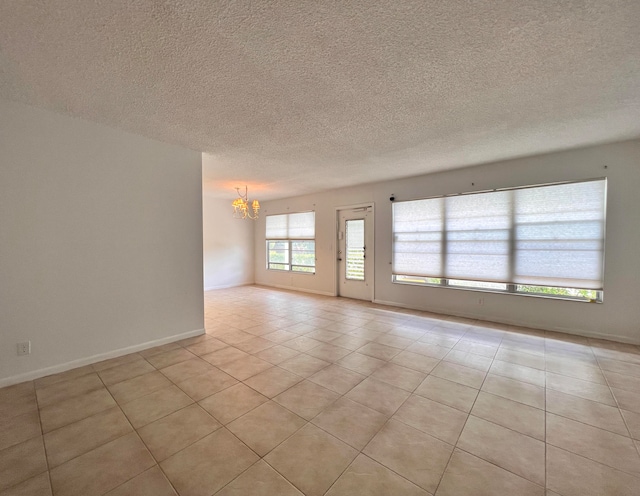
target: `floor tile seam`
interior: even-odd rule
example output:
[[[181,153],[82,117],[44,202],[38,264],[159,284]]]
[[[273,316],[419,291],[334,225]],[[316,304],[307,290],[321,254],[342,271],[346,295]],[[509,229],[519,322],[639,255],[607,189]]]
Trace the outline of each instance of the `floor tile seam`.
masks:
[[[622,413],[622,410],[619,403],[618,399],[615,394],[607,376],[604,373],[598,360],[597,362],[599,367],[609,389],[609,392],[614,401],[620,415],[627,430],[629,437],[633,439],[633,436],[630,429],[627,421]],[[635,442],[636,451],[640,457],[640,448]]]
[[[141,394],[133,399],[121,403],[117,401],[109,387],[104,387],[109,393],[116,404],[121,407],[128,404],[132,402],[148,396],[164,389],[167,389],[173,386],[178,386],[174,383],[163,374],[163,376],[172,383],[168,385],[164,385],[156,389],[150,390],[146,390]],[[156,372],[160,372],[158,369]],[[152,371],[148,373],[153,373]]]
[[[430,492],[424,489],[404,476],[398,473],[392,469],[388,467],[379,461],[369,456],[361,451],[360,450],[356,456],[353,459],[334,481],[332,483],[323,494],[324,495],[328,494],[331,490],[337,483],[340,479],[349,469],[355,462],[355,461],[359,456],[363,456],[375,463],[379,464],[394,474],[410,484],[421,490],[425,491],[428,495],[433,496]]]
[[[476,416],[471,413],[474,408],[480,393],[489,374],[487,373],[485,376],[472,405],[470,409],[464,425],[459,434],[454,445],[454,448],[451,455],[452,456],[456,449],[466,452],[483,460],[510,472],[517,476],[534,483],[539,486],[540,485],[507,469],[485,459],[479,456],[469,452],[463,449],[459,446],[460,439],[471,417],[477,418],[491,423],[498,426],[526,436],[526,434],[519,433],[519,432],[491,421]],[[544,474],[545,486],[546,488],[546,431],[545,434],[545,441],[535,440],[544,443],[545,447]],[[438,486],[438,488],[444,475],[444,471]],[[527,436],[534,440],[531,436]],[[546,420],[545,422],[545,428],[546,426]],[[436,494],[438,489],[436,488]]]
[[[455,445],[454,444],[453,448],[450,453],[446,463],[444,469],[440,475],[438,482],[433,493],[435,495],[438,491],[443,479],[446,472],[450,464],[456,449]],[[465,423],[466,425],[466,420]],[[464,430],[464,425],[463,428]]]
[[[528,380],[524,380],[521,378],[510,377],[492,369],[493,365],[492,363],[492,367],[487,371],[486,375],[489,375],[489,373],[508,379],[509,379],[521,382],[531,385],[536,386],[541,388],[545,388],[546,382],[546,373],[545,376],[544,385],[541,385],[537,383],[529,382]],[[539,371],[543,373],[545,372],[543,371]]]
[[[139,359],[133,359],[126,362],[120,363],[115,364],[99,370],[94,367],[104,361],[112,360],[116,360],[123,357],[131,355],[137,355],[141,358],[145,358],[137,352],[132,352],[134,353],[130,353],[123,355],[117,356],[112,358],[103,360],[99,360],[88,365],[93,369],[93,373],[96,373],[108,370],[122,365],[126,365],[136,361]]]
[[[468,455],[472,456],[481,460],[485,462],[511,474],[531,484],[533,484],[542,489],[543,491],[547,489],[546,484],[546,476],[545,479],[545,486],[513,471],[500,465],[495,462],[488,460],[482,456],[462,448],[457,445],[453,451],[458,450]],[[545,474],[546,472],[546,456],[545,458]]]
[[[463,410],[460,408],[443,402],[438,399],[434,399],[430,397],[421,395],[420,393],[413,392],[412,394],[419,396],[422,398],[432,401],[439,404],[456,410],[462,413],[470,414],[470,409],[469,411]],[[481,391],[474,388],[469,387],[471,386],[464,386],[478,391],[476,397],[477,399],[478,394]],[[432,376],[432,377],[443,380],[447,380],[436,376]],[[455,384],[463,386],[463,385],[456,383],[453,381],[448,381]],[[430,373],[425,380],[432,375]]]
[[[479,392],[482,392],[489,395],[500,399],[512,401],[521,405],[532,408],[541,412],[546,413],[546,404],[542,408],[531,405],[526,404],[510,398],[506,398],[497,394],[491,392],[486,390],[479,390]],[[546,397],[546,393],[544,396]]]
[[[497,422],[492,420],[486,419],[470,412],[469,417],[473,417],[480,420],[490,423],[494,425],[508,430],[517,434],[519,434],[538,442],[542,443],[546,443],[546,431],[545,434],[545,440],[539,439],[528,434],[523,433],[517,430],[507,426],[501,424]],[[545,416],[546,417],[546,412],[544,412]],[[546,419],[545,420],[545,427],[546,425]],[[456,444],[457,447],[457,441]]]
[[[410,424],[406,421],[399,417],[395,417],[395,413],[387,420],[393,420],[418,431],[430,437],[449,445],[452,449],[456,447],[457,440],[460,436],[461,433],[464,428],[464,424],[460,432],[456,438],[456,442],[452,443],[443,439],[435,434],[423,430]],[[466,424],[466,419],[465,420],[465,426]]]
[[[454,449],[458,444],[461,436],[465,429],[475,405],[486,380],[489,374],[487,372],[484,377],[482,383],[478,389],[477,387],[478,392],[475,397],[471,406],[470,406],[468,414],[464,424],[454,444]]]
[[[460,341],[469,342],[478,345],[489,348],[495,348],[492,356],[486,358],[494,358],[500,348],[503,338],[498,341],[498,344],[490,343],[484,341],[480,341],[473,339],[465,339],[465,337],[469,332],[468,330],[466,333],[461,336]],[[487,356],[480,353],[475,352],[471,350],[467,350],[466,352],[481,356]],[[463,351],[462,349],[458,351]]]
[[[51,468],[49,466],[48,456],[46,454],[46,444],[43,437],[43,443],[45,451],[45,457],[47,464],[51,487],[53,492],[55,492],[51,475],[51,471],[64,465],[65,464],[70,462],[102,447],[107,444],[127,436],[134,433],[139,441],[140,441],[149,455],[154,461],[156,466],[157,464],[155,458],[148,448],[135,428],[131,423],[129,419],[119,405],[105,386],[115,403],[114,408],[118,408],[129,425],[131,429],[130,431],[100,444],[100,445],[93,447],[93,448],[67,460],[55,467]],[[123,483],[125,483],[153,467],[150,467],[135,475]],[[89,418],[104,412],[107,410],[103,410],[85,418]],[[80,419],[80,420],[66,425],[71,425],[85,419]],[[116,488],[114,487],[101,494],[104,494]]]
[[[137,477],[152,469],[156,467],[161,471],[166,480],[171,486],[174,490],[177,496],[179,494],[178,490],[164,472],[157,461],[156,462],[154,457],[154,465],[145,469],[141,472],[128,479],[114,487],[109,489],[105,492],[102,493],[98,496],[103,496],[108,493],[115,490],[120,487],[126,484]]]
[[[493,359],[491,359],[491,363],[487,369],[483,369],[476,366],[468,365],[467,362],[463,363],[451,359],[447,360],[448,355],[441,359],[441,360],[446,362],[464,366],[469,368],[483,372],[486,374],[488,373],[493,363]]]
[[[1,453],[5,450],[12,448],[18,445],[36,438],[39,437],[44,437],[45,434],[42,431],[42,427],[40,419],[38,414],[38,423],[40,427],[40,432],[22,440],[6,446],[1,448],[0,449],[0,453]],[[16,417],[10,417],[9,419],[13,420]]]
[[[363,454],[365,454],[364,451],[368,446],[378,435],[384,428],[393,418],[393,417],[400,409],[409,398],[409,395],[402,403],[391,415],[388,415],[372,408],[359,402],[354,399],[346,398],[357,403],[360,405],[370,409],[387,417],[387,419],[369,440],[362,449],[358,450]],[[380,461],[376,460],[379,463],[386,467],[386,465]],[[403,422],[401,422],[405,425],[409,425]],[[408,426],[414,429],[416,427]],[[391,470],[393,470],[389,467],[387,467]],[[429,437],[434,437],[433,435]]]
[[[493,360],[497,360],[514,365],[522,366],[527,367],[544,372],[546,372],[546,368],[541,369],[537,367],[535,367],[531,365],[527,365],[513,361],[507,358],[499,358],[496,356]]]
[[[42,433],[43,437],[67,427],[82,421],[93,417],[103,413],[108,410],[118,408],[127,420],[128,423],[129,421],[128,419],[113,396],[109,390],[105,387],[104,389],[108,392],[114,402],[113,405],[96,412],[67,424],[62,425],[45,432],[41,424]]]
[[[232,377],[236,382],[227,386],[223,387],[222,389],[218,390],[215,392],[202,398],[197,400],[192,397],[177,384],[173,384],[177,387],[196,403],[198,404],[208,398],[229,388],[234,386],[241,382],[236,379]]]
[[[411,370],[427,374],[427,376],[432,374],[433,370],[439,366],[444,360],[443,358],[439,359],[434,357],[426,357],[437,361],[437,362],[429,372],[427,373],[421,370],[416,369],[406,365],[401,365],[398,363],[393,361],[393,359],[387,361],[387,363],[391,363],[397,365],[402,366]],[[452,362],[447,362],[450,363],[454,363]],[[455,365],[459,365],[461,364],[457,364]],[[456,381],[452,381],[450,382],[454,382]],[[382,368],[382,365],[381,367],[378,368]],[[469,368],[471,367],[466,367]]]
[[[26,479],[22,480],[3,489],[0,489],[0,493],[14,489],[15,489],[22,484],[34,478],[46,473],[48,477],[50,486],[52,489],[50,471],[46,470],[30,476]]]
[[[572,392],[564,391],[555,387],[551,385],[547,385],[545,389],[547,390],[559,392],[568,395],[580,398],[586,400],[605,405],[615,407],[618,405],[617,401],[613,392],[608,384],[594,383],[587,381],[582,382],[589,382],[589,384],[602,386],[607,387],[615,403],[615,405],[594,399],[581,396]],[[562,376],[569,378],[567,379],[582,380],[580,379],[566,376]]]
[[[129,422],[136,431],[152,423],[165,418],[194,404],[199,404],[195,401],[179,388],[173,384],[164,389],[168,389],[172,387],[176,387],[182,393],[191,401],[187,404],[180,407],[179,408],[152,420],[136,428],[122,408],[125,405],[142,398],[149,396],[150,395],[145,395],[123,405],[122,406],[118,405]],[[161,389],[153,392],[157,392],[163,390]]]
[[[44,438],[45,435],[40,416],[40,410],[38,410],[38,413],[41,425],[42,437],[42,441],[43,447],[45,454],[45,460],[47,465],[47,469],[49,473],[51,486],[53,489],[53,482],[50,473],[53,468],[56,468],[71,460],[83,455],[90,451],[106,444],[106,442],[90,450],[68,460],[60,464],[56,467],[51,467],[49,462],[49,458],[48,454],[47,445]],[[99,379],[102,383],[104,388],[111,397],[115,404],[113,408],[118,407],[120,411],[133,431],[135,430],[131,424],[128,418],[121,409],[104,383],[101,377],[97,375]],[[88,416],[52,430],[47,432],[46,434],[57,431],[58,430],[99,414],[107,410],[107,409],[101,411]],[[119,439],[119,437],[116,438],[111,440]],[[82,394],[88,394],[86,392]],[[131,431],[127,433],[128,435]],[[37,402],[37,395],[36,400]]]
[[[556,444],[546,443],[555,449],[561,450],[574,456],[576,456],[595,464],[600,465],[609,469],[617,471],[634,478],[638,480],[638,484],[640,484],[640,474],[635,474],[619,468],[607,464],[597,460],[595,460],[579,453],[574,452],[567,448],[555,445]]]
[[[269,369],[267,369],[260,372],[259,373],[247,378],[243,380],[235,379],[253,389],[264,396],[266,396],[264,394],[247,384],[246,383],[249,379],[253,378],[258,375],[268,371],[272,369],[273,368],[277,368],[281,370],[290,374],[292,374],[299,378],[303,378],[300,380],[305,380],[305,378],[288,370],[284,368],[279,366],[279,364],[270,364],[273,366]],[[287,389],[282,391],[283,392],[293,387],[293,385],[291,386],[287,387]],[[298,383],[294,384],[295,385],[302,381],[298,381]],[[291,357],[294,358],[296,357]],[[267,362],[270,363],[272,362]],[[323,370],[325,369],[320,369]]]
[[[226,487],[230,485],[248,471],[256,465],[261,462],[267,463],[263,458],[264,457],[259,457],[259,459],[240,472],[240,473],[214,492],[211,496],[218,494],[223,491]],[[280,473],[276,471],[277,474],[284,478]],[[276,470],[269,465],[274,471]],[[292,483],[285,478],[290,484]],[[179,494],[177,490],[176,489],[176,493]]]
[[[145,446],[151,454],[158,464],[162,461],[166,460],[166,458],[162,460],[157,460],[144,440],[138,431],[149,426],[154,423],[167,418],[172,415],[182,411],[195,405],[196,405],[201,409],[208,415],[214,419],[219,425],[212,431],[193,442],[186,447],[190,446],[205,437],[225,426],[225,425],[216,418],[197,402],[191,402],[193,403],[184,406],[155,420],[137,428],[138,429],[134,428],[134,430]]]
[[[390,386],[400,389],[411,394],[415,394],[415,391],[429,375],[429,374],[425,375],[427,376],[421,380],[419,384],[412,389],[408,389],[404,387],[392,383],[384,379],[374,376],[375,372],[374,370],[374,373],[367,377],[371,377]],[[410,369],[410,370],[418,372],[414,369]],[[387,362],[390,363],[392,362]],[[381,369],[376,369],[379,370]]]
[[[638,365],[636,366],[640,367],[640,363],[635,362],[633,361],[629,361],[618,358],[614,358],[605,356],[598,355],[594,350],[594,355],[599,364],[600,360],[608,361],[606,360],[621,362],[625,364]],[[602,349],[607,349],[605,348],[600,348],[591,346],[593,347],[591,348]],[[629,353],[627,352],[620,352],[623,353]],[[638,355],[640,358],[640,353]]]
[[[252,388],[251,389],[267,399],[267,401],[263,402],[238,416],[231,420],[225,423],[222,422],[222,420],[218,419],[213,413],[209,412],[206,408],[199,404],[199,402],[194,402],[197,404],[211,416],[219,423],[224,427],[247,414],[251,412],[260,406],[272,400],[272,398],[268,398],[267,396]],[[241,383],[247,387],[251,387],[249,386],[240,381],[239,383]],[[229,387],[237,385],[237,383]],[[218,393],[214,393],[212,396]]]
[[[558,372],[553,370],[549,370],[545,369],[545,384],[546,382],[546,377],[547,373],[558,375],[570,379],[578,380],[592,384],[604,386],[608,386],[608,381],[607,383],[597,382],[587,378],[569,375],[565,372]],[[603,373],[603,377],[606,382],[606,378]]]
[[[278,405],[284,408],[295,415],[301,418],[307,422],[311,422],[311,421],[325,410],[336,402],[344,397],[344,396],[321,385],[313,383],[317,386],[322,388],[328,391],[340,395],[336,399],[327,405],[317,414],[311,419],[307,419],[303,417],[298,413],[294,411],[287,406],[275,400],[279,396],[283,394],[291,389],[296,386],[302,383],[305,379],[301,381],[282,392],[270,399],[270,401],[274,401]]]
[[[568,420],[574,422],[581,424],[594,429],[599,429],[608,433],[620,436],[625,438],[634,439],[631,435],[620,434],[620,433],[607,428],[596,425],[591,424],[582,420],[567,416],[567,415],[548,410],[545,410],[545,426],[546,424],[546,418],[548,414],[563,418]],[[618,408],[618,410],[624,422],[624,417]],[[624,427],[628,430],[627,426]],[[609,406],[608,404],[604,406]],[[615,406],[611,408],[616,408]]]
[[[59,464],[54,467],[49,466],[48,457],[47,458],[47,462],[49,467],[48,471],[52,471],[62,466],[95,450],[102,447],[107,444],[122,438],[135,432],[136,432],[134,428],[132,430],[114,437],[102,442],[98,445],[90,449],[72,457]],[[45,444],[45,451],[46,449],[46,442]],[[145,448],[147,448],[146,445],[145,443]]]
[[[603,374],[606,378],[606,373],[612,373],[635,379],[639,381],[640,383],[640,373],[639,375],[635,375],[624,372],[602,368],[599,361],[598,362],[598,363]]]
[[[65,397],[61,399],[57,399],[49,403],[43,405],[39,404],[41,403],[36,394],[36,399],[38,407],[38,412],[45,408],[50,407],[71,399],[79,397],[98,390],[102,388],[106,388],[106,386],[98,374],[96,372],[96,376],[101,380],[102,386],[98,386],[82,392],[80,393],[74,394],[71,396]]]
[[[342,475],[351,465],[359,455],[363,455],[381,465],[394,473],[400,477],[407,480],[418,487],[423,488],[419,486],[405,477],[400,474],[392,468],[386,465],[385,463],[370,456],[365,453],[364,452],[369,445],[392,419],[393,415],[389,416],[360,403],[357,403],[363,406],[370,409],[387,417],[385,421],[381,426],[370,438],[365,445],[361,448],[357,448],[353,446],[347,442],[340,439],[335,435],[328,431],[320,425],[313,424],[311,420],[310,423],[315,427],[321,430],[327,434],[353,449],[358,452],[353,459],[335,480],[327,490],[328,491]],[[314,419],[318,417],[321,414],[318,414]],[[408,426],[412,428],[414,427]]]
[[[161,371],[163,370],[158,370],[158,372],[162,373],[165,378],[169,380],[172,384],[178,387],[179,387],[178,384],[184,382],[188,381],[192,379],[201,375],[203,375],[209,372],[211,372],[211,369],[208,370],[204,372],[199,372],[193,375],[188,376],[186,379],[183,378],[178,381],[171,378],[166,375]],[[226,375],[226,372],[222,371],[213,365],[211,363],[210,365],[219,371],[225,373]],[[209,362],[204,361],[207,363]]]
[[[105,387],[114,386],[123,382],[125,382],[129,380],[135,379],[149,373],[153,373],[155,371],[162,371],[151,364],[150,365],[155,368],[154,369],[153,371],[146,371],[119,381],[115,383],[112,383],[108,385],[104,382],[103,378],[99,375],[99,376],[103,383]]]
[[[279,367],[282,368],[282,369],[299,377],[302,377],[303,379],[304,380],[321,371],[336,363],[337,362],[328,362],[328,365],[324,366],[316,371],[314,371],[311,375],[307,376],[302,376],[298,374],[297,373],[287,369],[284,369],[284,367]],[[301,355],[304,355],[308,357],[320,360],[327,362],[327,360],[323,360],[319,358],[312,355],[309,355],[305,352],[300,352],[300,353],[297,357],[292,357],[292,359],[297,358]],[[347,356],[349,355],[344,355]]]
[[[516,351],[524,354],[533,356],[538,357],[546,357],[546,351],[543,345],[542,347],[529,343],[523,342],[517,340],[507,339],[505,337],[502,341],[497,351],[503,350],[510,351]]]
[[[302,494],[300,495],[306,496],[306,494],[303,489],[294,483],[293,481],[289,480],[286,475],[277,470],[277,468],[271,464],[269,462],[266,458],[266,454],[265,457],[261,457],[261,460],[265,463],[273,470],[290,484]]]
[[[343,393],[329,388],[328,387],[313,381],[313,380],[310,379],[316,374],[312,374],[314,375],[308,377],[306,380],[308,380],[313,383],[324,388],[334,392],[335,393],[341,395],[339,399],[347,395],[350,391],[356,387],[370,376],[365,376],[365,378],[361,380],[353,386]],[[357,373],[359,373],[346,368],[344,369],[347,370],[351,372]],[[340,366],[335,363],[331,365],[333,365]],[[359,375],[363,375],[365,374],[361,374]]]
[[[34,395],[36,403],[36,408],[40,430],[40,436],[43,447],[46,469],[47,477],[49,481],[49,485],[53,495],[53,481],[51,475],[51,467],[50,467],[46,444],[44,440],[44,430],[40,413],[40,409],[38,400],[37,395],[35,392],[35,383],[34,386]],[[29,479],[26,479],[10,487],[14,487],[24,482]],[[40,475],[39,473],[35,475]]]
[[[376,413],[380,414],[385,416],[386,418],[382,425],[371,437],[362,448],[355,447],[345,440],[340,439],[336,435],[332,433],[326,428],[320,425],[313,422],[325,412],[323,411],[318,414],[312,419],[307,422],[310,424],[337,439],[360,453],[364,454],[363,452],[366,447],[377,435],[384,427],[391,418],[382,413],[365,406],[358,403],[358,405],[368,408]]]
[[[640,469],[638,473],[630,472],[624,469],[610,465],[601,461],[595,459],[583,454],[578,453],[567,447],[558,445],[546,440],[546,444],[547,444],[556,448],[559,448],[592,461],[628,474],[640,479]],[[628,438],[631,442],[632,446],[636,447],[636,451],[638,450],[632,438]],[[640,455],[637,459],[639,470],[640,468]],[[620,435],[615,433],[611,433],[615,435]],[[589,426],[595,428],[597,427]],[[620,437],[625,437],[624,435]],[[597,451],[600,452],[600,450]]]
[[[88,365],[80,366],[72,368],[56,374],[50,374],[46,376],[40,377],[29,382],[34,382],[34,394],[39,390],[62,383],[70,380],[77,379],[84,377],[92,373],[97,373],[92,367],[93,363]],[[79,376],[68,379],[63,379],[44,386],[38,387],[35,383],[40,379],[44,379],[52,376],[59,375],[79,369],[83,368],[88,367],[91,369],[87,373]]]
[[[305,427],[312,423],[292,412],[291,412],[304,421],[302,425],[294,431],[286,436],[285,438],[274,446],[267,452],[263,455],[261,455],[258,453],[245,442],[230,429],[225,425],[222,426],[230,433],[240,442],[255,454],[259,459],[263,459],[298,432]],[[247,414],[244,414],[233,421],[229,422],[229,424],[242,417]]]

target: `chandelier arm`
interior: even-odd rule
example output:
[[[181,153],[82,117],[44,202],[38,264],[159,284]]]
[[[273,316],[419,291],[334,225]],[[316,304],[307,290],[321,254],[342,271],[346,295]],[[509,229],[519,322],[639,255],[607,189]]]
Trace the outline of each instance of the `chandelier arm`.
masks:
[[[231,203],[234,210],[233,215],[235,218],[244,219],[248,218],[255,221],[259,216],[259,212],[260,206],[258,200],[248,201],[248,188],[245,184],[245,193],[244,195],[240,193],[240,187],[235,187],[238,197]]]

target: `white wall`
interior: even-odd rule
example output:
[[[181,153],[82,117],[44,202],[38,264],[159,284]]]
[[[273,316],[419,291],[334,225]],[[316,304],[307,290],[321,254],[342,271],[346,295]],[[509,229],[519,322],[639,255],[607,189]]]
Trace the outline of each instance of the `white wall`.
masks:
[[[254,221],[232,218],[231,200],[223,200],[210,197],[205,190],[203,194],[203,231],[204,253],[204,286],[205,290],[224,288],[254,283]]]
[[[640,306],[637,302],[640,259],[640,140],[619,143],[508,161],[405,179],[366,185],[282,200],[264,202],[264,213],[274,214],[312,209],[316,211],[317,268],[314,276],[267,271],[265,267],[264,216],[256,225],[256,283],[335,295],[335,207],[370,202],[375,203],[375,300],[379,302],[481,319],[640,343]],[[483,293],[484,305],[477,305],[478,292],[460,290],[402,285],[391,283],[391,193],[400,201],[454,193],[599,177],[608,176],[608,191],[604,304],[596,304],[503,294]]]
[[[0,386],[54,372],[203,331],[201,154],[85,121],[5,101],[0,101]],[[17,357],[15,343],[31,340],[32,355]]]

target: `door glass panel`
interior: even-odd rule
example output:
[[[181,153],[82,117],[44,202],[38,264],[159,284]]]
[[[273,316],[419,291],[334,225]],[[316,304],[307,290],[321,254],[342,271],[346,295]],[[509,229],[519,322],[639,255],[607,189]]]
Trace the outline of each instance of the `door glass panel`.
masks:
[[[346,225],[345,229],[346,233],[346,279],[364,281],[365,243],[364,231],[365,223],[365,219],[357,219],[355,220],[346,220]]]

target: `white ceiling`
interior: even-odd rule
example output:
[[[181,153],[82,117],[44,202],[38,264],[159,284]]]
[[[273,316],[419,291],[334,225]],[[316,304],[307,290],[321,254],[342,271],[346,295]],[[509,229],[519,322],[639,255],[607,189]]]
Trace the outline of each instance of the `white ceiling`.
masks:
[[[246,185],[263,200],[570,148],[640,137],[640,0],[448,0],[322,0],[173,0],[0,0],[0,96],[102,123],[205,152],[205,187],[220,197],[234,197],[234,186]]]

